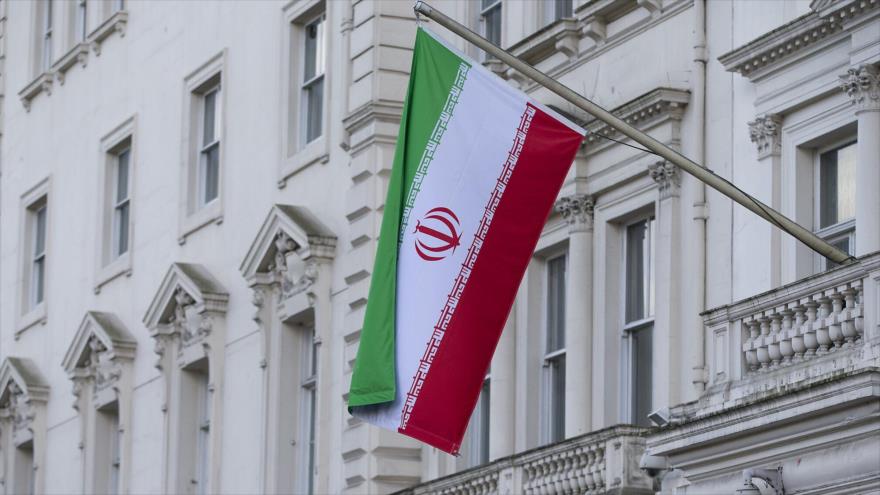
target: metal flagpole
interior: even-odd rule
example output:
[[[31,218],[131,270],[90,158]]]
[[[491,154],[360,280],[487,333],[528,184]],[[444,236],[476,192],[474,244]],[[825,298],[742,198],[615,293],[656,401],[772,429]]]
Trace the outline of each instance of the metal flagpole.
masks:
[[[794,237],[821,255],[839,264],[851,262],[856,259],[830,244],[807,229],[743,191],[728,181],[663,144],[645,133],[638,130],[598,105],[506,51],[422,1],[417,1],[413,9],[417,16],[422,15],[432,20],[527,76],[572,104],[592,115],[659,156],[674,164]]]

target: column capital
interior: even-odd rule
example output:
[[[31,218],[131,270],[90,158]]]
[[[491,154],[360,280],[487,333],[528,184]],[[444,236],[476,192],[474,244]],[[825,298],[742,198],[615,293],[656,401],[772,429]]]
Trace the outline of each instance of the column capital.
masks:
[[[672,197],[678,197],[680,193],[680,173],[677,166],[664,160],[648,165],[649,176],[658,184],[660,197],[661,200]]]
[[[569,225],[569,232],[593,232],[594,202],[592,197],[585,194],[572,194],[572,195],[560,198],[555,205],[555,210],[560,213]]]
[[[852,104],[857,106],[856,112],[867,111],[880,111],[880,69],[876,65],[868,64],[862,64],[862,65],[848,69],[847,73],[839,77],[841,90],[845,92],[850,99]]]
[[[768,114],[757,117],[754,121],[748,122],[750,139],[757,147],[759,159],[765,158],[769,156],[781,156],[781,136],[782,116],[778,114]]]

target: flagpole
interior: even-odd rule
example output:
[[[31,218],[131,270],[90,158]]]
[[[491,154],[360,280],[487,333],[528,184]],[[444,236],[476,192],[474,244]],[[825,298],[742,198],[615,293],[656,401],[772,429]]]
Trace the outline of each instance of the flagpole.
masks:
[[[855,258],[835,247],[809,230],[740,189],[727,180],[691,160],[648,135],[628,124],[605,109],[506,51],[422,1],[417,1],[413,9],[417,16],[422,15],[432,20],[532,79],[539,84],[633,140],[659,156],[674,164],[794,237],[821,255],[836,263],[841,264],[852,262]]]

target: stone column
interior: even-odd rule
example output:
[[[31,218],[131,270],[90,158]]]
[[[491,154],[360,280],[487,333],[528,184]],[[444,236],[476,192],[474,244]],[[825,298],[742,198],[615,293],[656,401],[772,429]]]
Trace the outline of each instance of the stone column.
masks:
[[[490,374],[490,410],[489,459],[493,460],[513,454],[515,449],[515,433],[516,411],[515,401],[516,385],[516,309],[514,305],[506,322],[491,363]]]
[[[781,201],[781,137],[782,117],[777,114],[769,114],[757,117],[754,121],[748,122],[750,138],[757,147],[759,162],[768,169],[770,180],[770,196],[762,199],[775,209],[780,211]],[[781,286],[781,233],[780,229],[766,222],[763,227],[769,230],[768,258],[770,273],[769,285],[773,288]]]
[[[845,75],[841,76],[841,89],[847,93],[856,109],[855,111],[858,121],[856,184],[856,238],[855,255],[860,256],[880,250],[880,189],[880,69],[875,65],[864,64],[854,68],[850,68]]]
[[[592,313],[593,199],[583,194],[575,194],[560,199],[555,207],[568,223],[569,233],[569,244],[567,262],[565,318],[566,370],[565,389],[565,437],[571,437],[591,431],[592,421]]]
[[[682,277],[682,252],[684,245],[682,241],[680,194],[680,173],[677,167],[663,160],[648,167],[651,178],[658,184],[659,204],[656,215],[654,269],[655,302],[652,359],[652,410],[678,404],[681,369],[690,369],[693,365],[685,366],[679,361],[683,358],[680,325],[680,313]]]

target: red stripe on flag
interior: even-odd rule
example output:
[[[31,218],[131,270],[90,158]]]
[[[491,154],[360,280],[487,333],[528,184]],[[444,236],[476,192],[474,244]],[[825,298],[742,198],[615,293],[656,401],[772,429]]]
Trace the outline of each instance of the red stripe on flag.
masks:
[[[507,163],[498,179],[498,184],[489,201],[476,239],[470,248],[458,279],[438,325],[422,359],[420,368],[406,401],[400,432],[450,453],[457,453],[480,392],[483,380],[527,265],[569,167],[582,140],[582,136],[540,110],[529,106],[522,118],[535,109],[524,143],[515,141],[511,153],[520,155],[513,168]],[[453,312],[448,322],[442,321],[449,316],[447,309]]]

